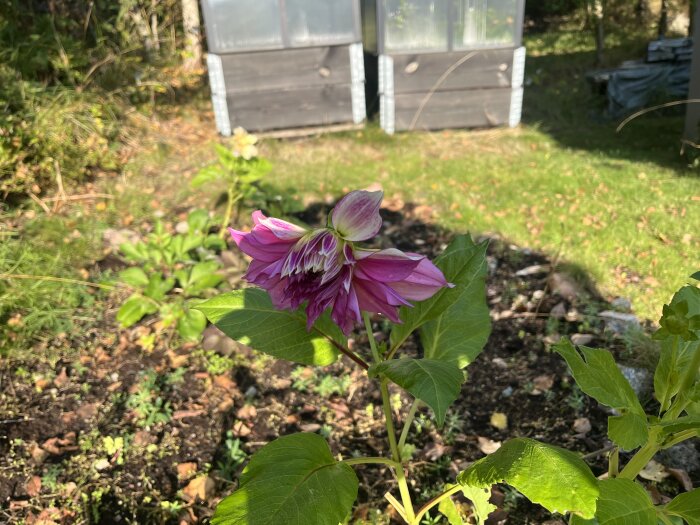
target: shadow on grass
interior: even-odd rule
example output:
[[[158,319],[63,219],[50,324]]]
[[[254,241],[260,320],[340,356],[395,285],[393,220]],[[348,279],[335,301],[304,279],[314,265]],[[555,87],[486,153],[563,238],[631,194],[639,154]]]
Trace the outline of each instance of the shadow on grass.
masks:
[[[625,117],[612,119],[605,115],[606,99],[604,93],[595,93],[585,74],[595,69],[615,67],[624,61],[642,59],[649,39],[639,35],[625,39],[606,49],[605,62],[602,66],[596,66],[595,51],[584,46],[569,45],[558,47],[557,34],[532,34],[527,37],[528,54],[526,64],[526,81],[522,122],[542,130],[563,146],[577,150],[584,150],[614,159],[650,162],[676,171],[678,175],[696,175],[695,171],[688,170],[688,161],[680,153],[685,110],[684,106],[655,111],[637,118],[629,123],[619,133],[615,130]],[[586,35],[581,35],[577,43],[585,42]],[[661,99],[660,104],[672,99]]]

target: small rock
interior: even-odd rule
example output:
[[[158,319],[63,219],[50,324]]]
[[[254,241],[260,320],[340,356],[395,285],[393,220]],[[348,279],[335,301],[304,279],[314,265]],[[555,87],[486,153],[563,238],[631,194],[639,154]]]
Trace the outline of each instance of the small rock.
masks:
[[[503,358],[497,357],[492,359],[492,363],[498,367],[499,368],[504,369],[508,369],[509,367],[507,363]]]
[[[503,397],[509,397],[513,394],[514,390],[513,387],[509,386],[502,390],[501,395]]]
[[[576,333],[571,336],[571,340],[572,344],[577,345],[586,345],[590,343],[593,339],[593,335],[587,334]]]
[[[32,459],[37,465],[41,465],[49,456],[49,452],[41,448],[38,444],[34,443],[31,448],[30,453]]]
[[[183,235],[189,232],[189,224],[185,221],[179,221],[175,226],[175,230],[178,234],[182,234]]]
[[[544,264],[546,265],[539,264],[535,265],[532,265],[517,271],[516,270],[515,276],[521,277],[540,274],[546,273],[550,271],[550,265]]]
[[[632,306],[631,302],[629,299],[622,297],[617,297],[610,302],[611,306],[617,310],[623,312],[631,312]]]
[[[592,426],[590,420],[584,417],[575,419],[572,428],[578,435],[583,436],[592,430]]]
[[[506,430],[508,427],[508,419],[506,414],[499,412],[495,412],[491,415],[490,422],[491,425],[499,430]]]
[[[501,446],[501,442],[492,440],[486,437],[478,436],[478,446],[482,453],[487,454],[491,454],[497,451]]]
[[[250,398],[254,397],[258,394],[258,390],[255,386],[251,385],[245,392],[244,395],[245,397]]]
[[[231,430],[234,436],[239,437],[245,437],[251,434],[252,430],[241,420],[234,422],[233,426],[232,426]]]
[[[626,333],[631,329],[641,329],[641,325],[639,319],[634,314],[628,313],[622,313],[608,310],[600,313],[599,315],[605,323],[606,329],[616,334],[621,335]]]
[[[306,424],[300,425],[300,429],[304,432],[312,432],[310,433],[316,432],[321,429],[321,425],[317,423],[310,423]]]
[[[498,261],[495,257],[491,256],[487,256],[486,260],[487,262],[487,266],[488,274],[493,276],[496,272],[498,268]]]
[[[126,229],[122,229],[118,230],[114,229],[106,229],[103,234],[103,240],[113,251],[117,251],[122,243],[135,243],[139,241],[140,237],[138,233],[132,230]]]
[[[99,472],[106,470],[111,467],[110,461],[104,458],[103,458],[96,460],[93,464],[94,469]]]
[[[700,454],[692,441],[686,441],[673,446],[661,452],[657,455],[658,460],[669,468],[682,469],[691,473],[696,472],[700,472]]]
[[[534,388],[530,393],[534,395],[538,395],[542,393],[551,389],[554,383],[554,379],[553,376],[547,375],[541,375],[534,378],[533,383]]]
[[[212,350],[216,348],[222,338],[217,334],[212,334],[205,337],[202,341],[201,345],[204,350]]]
[[[562,302],[560,302],[552,308],[550,312],[550,316],[556,319],[562,319],[565,317],[567,312],[565,304]]]
[[[538,301],[542,299],[544,297],[545,293],[543,290],[535,290],[532,294],[532,299],[536,301]]]
[[[653,379],[651,374],[647,369],[634,367],[618,364],[618,367],[633,389],[636,395],[641,399],[646,399],[650,394],[653,384]]]
[[[246,404],[238,410],[236,414],[237,418],[244,420],[248,420],[253,419],[257,416],[257,410],[254,405]]]
[[[513,301],[511,308],[512,311],[521,311],[526,309],[525,306],[528,301],[528,297],[522,294],[518,294]]]

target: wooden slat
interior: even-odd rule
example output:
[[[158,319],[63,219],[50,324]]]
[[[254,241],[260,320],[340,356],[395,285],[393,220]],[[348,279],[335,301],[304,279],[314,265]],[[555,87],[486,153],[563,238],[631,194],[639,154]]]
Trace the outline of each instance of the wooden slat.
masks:
[[[228,93],[227,100],[232,129],[239,125],[250,131],[259,131],[310,126],[321,126],[331,124],[351,122],[353,118],[352,111],[350,84],[339,84],[335,85],[316,86],[276,91],[265,91],[238,93]]]
[[[318,86],[351,83],[349,46],[326,46],[319,47],[221,55],[227,93],[235,93],[256,90],[276,90],[306,86]]]
[[[508,122],[512,89],[507,88],[435,92],[424,106],[412,129],[411,125],[427,93],[418,93],[395,95],[395,129],[400,130],[417,129],[415,130],[454,128],[489,127],[503,125]]]
[[[512,82],[513,48],[504,49],[404,55],[392,55],[394,63],[394,92],[398,94],[405,93],[426,92],[432,89],[443,75],[453,66],[464,60],[437,86],[436,91],[445,91],[465,89],[510,87]]]

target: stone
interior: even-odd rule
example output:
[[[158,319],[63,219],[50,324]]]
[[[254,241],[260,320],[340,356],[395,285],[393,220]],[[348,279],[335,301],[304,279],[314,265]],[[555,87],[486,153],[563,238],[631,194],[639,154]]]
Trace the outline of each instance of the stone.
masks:
[[[565,317],[567,312],[565,304],[562,302],[560,302],[552,308],[550,312],[550,316],[556,319],[562,319]]]
[[[182,234],[183,235],[189,232],[189,224],[185,221],[179,221],[175,226],[175,230],[178,234]]]
[[[651,373],[647,369],[634,367],[618,364],[618,367],[633,389],[638,398],[645,399],[650,396],[653,385],[653,378]]]
[[[611,331],[615,334],[622,335],[633,329],[641,329],[641,325],[639,319],[634,314],[628,313],[624,313],[607,310],[600,313],[599,317],[603,319],[607,330]]]
[[[540,274],[546,273],[550,271],[550,265],[546,264],[538,264],[536,265],[529,266],[520,270],[516,271],[515,276],[522,277]]]
[[[660,452],[657,456],[658,461],[670,468],[687,470],[687,472],[694,473],[700,472],[700,454],[692,441],[685,441]]]
[[[563,273],[555,272],[549,277],[548,282],[550,288],[554,294],[558,295],[571,302],[573,302],[580,295],[580,288],[578,283],[571,277]]]
[[[572,344],[577,345],[588,345],[593,339],[593,335],[587,334],[576,333],[571,336],[571,340]]]
[[[617,297],[610,302],[611,306],[617,310],[623,312],[631,312],[632,306],[631,301],[624,297]]]

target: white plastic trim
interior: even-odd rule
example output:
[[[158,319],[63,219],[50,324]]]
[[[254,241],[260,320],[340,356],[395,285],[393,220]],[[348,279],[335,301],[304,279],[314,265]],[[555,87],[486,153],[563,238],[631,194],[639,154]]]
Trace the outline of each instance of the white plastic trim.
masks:
[[[512,80],[512,87],[516,88],[523,86],[524,80],[525,69],[526,49],[525,47],[519,47],[514,50],[513,57]]]
[[[522,87],[517,87],[512,89],[508,124],[512,128],[518,126],[521,120],[522,112],[523,97],[524,91]]]
[[[394,71],[393,59],[387,55],[379,55],[378,60],[378,76],[380,103],[380,127],[388,134],[393,134],[395,131],[395,111],[394,84],[393,69]]]
[[[220,134],[224,136],[230,136],[232,133],[229,113],[227,105],[225,81],[223,71],[221,57],[217,55],[209,53],[207,56],[207,63],[211,93],[212,103],[216,126]]]
[[[353,121],[356,125],[362,123],[366,118],[365,83],[365,76],[363,47],[361,43],[354,43],[349,46],[351,78],[351,91],[352,105]]]

